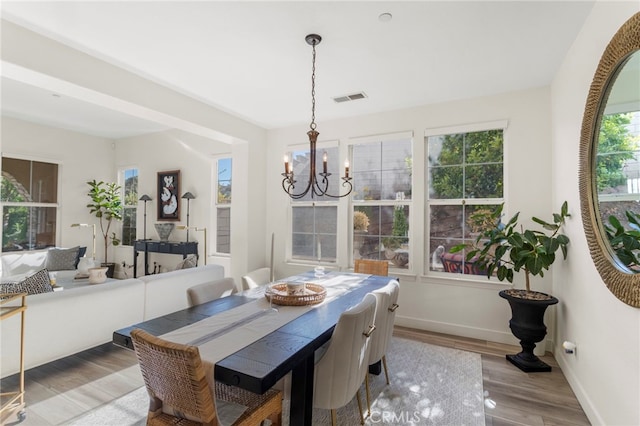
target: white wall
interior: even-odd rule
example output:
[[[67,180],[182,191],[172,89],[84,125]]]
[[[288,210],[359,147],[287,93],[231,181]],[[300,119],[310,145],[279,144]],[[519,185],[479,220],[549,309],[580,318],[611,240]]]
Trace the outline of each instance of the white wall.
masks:
[[[239,283],[241,276],[251,269],[250,264],[261,264],[264,258],[265,219],[260,207],[264,205],[265,199],[261,186],[250,186],[247,182],[263,182],[264,168],[264,142],[258,137],[253,142],[227,144],[180,131],[173,130],[124,139],[116,141],[116,168],[136,167],[139,172],[138,195],[147,194],[154,200],[147,202],[147,238],[158,239],[154,226],[157,221],[157,173],[161,171],[181,170],[180,194],[190,191],[197,197],[190,202],[189,226],[207,227],[209,239],[207,263],[219,264],[225,267],[225,275],[234,277]],[[216,194],[214,156],[223,154],[233,156],[232,195],[231,256],[212,256],[215,249],[212,243],[215,232],[215,219],[214,194]],[[149,254],[150,271],[155,261],[162,266],[162,271],[173,270],[181,258],[174,255]],[[189,236],[190,241],[197,241],[201,262],[204,257],[204,234],[190,229]],[[132,247],[122,247],[117,250],[117,259],[131,264],[133,260]],[[140,202],[137,219],[139,225],[138,238],[143,238],[144,205]],[[186,231],[175,229],[169,238],[173,241],[186,241]],[[181,199],[181,220],[173,223],[186,226],[186,201]],[[140,253],[138,260],[138,277],[143,273],[143,257]]]
[[[508,328],[510,313],[508,304],[496,294],[507,285],[489,283],[486,278],[478,277],[476,282],[457,279],[438,278],[423,275],[423,261],[424,257],[423,236],[428,234],[424,219],[425,167],[424,129],[508,119],[509,123],[505,136],[505,160],[507,165],[506,194],[509,215],[521,210],[525,225],[531,216],[550,217],[551,212],[560,208],[551,204],[551,176],[548,170],[551,161],[550,96],[548,87],[495,96],[426,106],[336,121],[325,122],[318,116],[319,140],[341,140],[341,165],[347,152],[345,145],[349,138],[405,131],[412,131],[414,136],[413,189],[414,199],[411,209],[412,271],[405,273],[395,270],[390,273],[400,275],[402,289],[397,324],[508,343],[518,343]],[[269,201],[267,215],[267,233],[276,232],[276,276],[283,276],[309,269],[309,265],[288,264],[285,258],[289,221],[289,200],[281,188],[282,156],[288,144],[297,144],[305,140],[307,128],[301,126],[269,131],[267,194]],[[338,220],[339,238],[339,268],[348,269],[348,199],[341,199]],[[551,279],[546,275],[544,279],[535,277],[533,285],[539,291],[551,292]],[[523,278],[518,276],[517,287],[523,287]],[[553,323],[553,308],[550,308],[548,320]],[[573,204],[573,212],[579,206]]]
[[[177,130],[162,132],[126,139],[114,140],[101,138],[3,116],[1,125],[2,155],[14,156],[60,163],[58,237],[58,245],[68,247],[79,245],[88,246],[88,256],[91,256],[91,231],[85,228],[70,228],[71,223],[98,223],[85,206],[89,201],[87,180],[117,181],[117,169],[134,167],[139,169],[139,194],[149,194],[154,200],[147,203],[147,238],[158,239],[153,224],[157,222],[156,207],[157,194],[156,185],[157,171],[181,169],[181,194],[190,190],[197,198],[190,204],[190,226],[206,227],[210,238],[215,231],[212,221],[216,213],[212,206],[213,182],[212,167],[213,155],[230,154],[234,162],[233,179],[232,256],[210,256],[206,262],[224,265],[226,276],[233,276],[239,283],[241,276],[254,267],[261,266],[265,261],[265,218],[263,211],[265,196],[262,187],[249,187],[248,181],[264,182],[264,143],[258,132],[254,142],[226,144]],[[134,263],[131,246],[109,247],[109,259],[118,262]],[[164,271],[173,270],[180,259],[179,256],[155,254],[150,257],[150,265],[157,261]],[[199,242],[200,257],[204,259],[204,233],[190,230],[190,240]],[[98,261],[104,259],[104,242],[98,227],[96,245]],[[143,238],[143,204],[139,203],[137,220],[139,225],[138,237]],[[175,229],[170,240],[185,240],[187,231]],[[181,200],[181,220],[175,225],[186,225],[186,201]],[[142,255],[139,255],[138,275],[143,273]],[[120,222],[113,224],[113,231],[120,233]],[[213,253],[214,247],[209,243],[208,253]]]
[[[578,208],[580,201],[578,175],[579,145],[582,118],[589,87],[601,56],[606,46],[620,26],[640,9],[637,2],[598,2],[568,54],[552,85],[553,183],[555,204],[567,199],[572,207],[573,216],[568,224],[567,231],[571,244],[569,261],[554,270],[554,293],[562,300],[557,310],[557,346],[566,339],[575,342],[577,347],[576,355],[566,355],[559,346],[555,352],[558,362],[592,423],[604,425],[640,425],[640,309],[630,307],[619,300],[606,288],[592,262],[587,245]]]
[[[199,181],[205,177],[208,185],[211,181],[210,168],[201,157],[214,152],[231,152],[234,163],[234,183],[231,247],[233,258],[222,259],[230,266],[225,272],[237,279],[253,267],[262,266],[265,256],[266,237],[264,212],[266,201],[264,189],[266,133],[262,128],[197,100],[145,79],[135,74],[3,20],[0,29],[2,33],[2,59],[11,78],[30,84],[37,78],[38,83],[55,87],[57,92],[148,120],[158,122],[168,127],[182,130],[163,132],[161,152],[153,139],[141,144],[148,148],[138,150],[135,156],[123,148],[128,142],[117,143],[118,153],[116,158],[113,151],[105,153],[85,147],[59,155],[87,154],[83,164],[92,167],[89,158],[101,158],[100,166],[90,174],[90,178],[102,171],[102,164],[109,164],[108,174],[101,178],[107,180],[116,180],[116,166],[147,165],[146,176],[152,168],[154,176],[157,171],[180,168],[185,178],[184,182],[203,192],[197,196],[211,199],[210,188],[201,187]],[[204,204],[197,199],[192,202],[194,220],[203,220],[205,215]],[[132,259],[126,249],[119,249],[116,254],[121,260]],[[148,238],[154,235],[151,216],[148,210]],[[150,187],[146,177],[142,190],[154,192],[155,184]],[[158,166],[152,167],[147,159],[151,159]],[[84,177],[81,182],[80,187],[88,179]],[[222,141],[227,148],[220,148]],[[56,143],[50,149],[55,151]],[[174,260],[162,261],[168,264]]]
[[[59,163],[59,210],[57,234],[59,245],[65,247],[80,245],[88,247],[87,255],[91,257],[92,233],[88,228],[70,228],[71,223],[95,223],[96,218],[92,216],[86,206],[90,200],[87,194],[89,187],[86,182],[93,179],[113,181],[116,177],[113,166],[114,158],[113,140],[95,137],[3,116],[1,134],[3,156],[19,156],[29,159]],[[96,244],[97,259],[104,259],[103,241],[98,228]]]
[[[157,173],[163,171],[180,170],[179,195],[190,192],[197,197],[189,202],[189,226],[206,227],[213,233],[214,229],[210,226],[213,188],[212,175],[213,155],[226,153],[230,155],[232,146],[175,130],[116,140],[116,168],[137,168],[139,173],[138,182],[138,195],[147,194],[153,199],[147,203],[146,237],[152,239],[159,239],[153,224],[160,222],[157,218],[158,195],[157,190]],[[173,270],[182,257],[173,255],[149,254],[150,271],[155,261],[162,266],[162,272]],[[204,258],[204,234],[191,229],[189,233],[189,241],[198,241],[199,247],[200,265]],[[138,238],[144,238],[144,205],[141,201],[138,207]],[[187,205],[186,200],[179,199],[180,209],[180,221],[170,221],[177,226],[186,225]],[[132,247],[121,247],[118,251],[119,260],[123,260],[130,264],[132,260]],[[186,241],[186,230],[174,229],[169,239],[173,241]],[[140,253],[138,260],[138,277],[144,273],[143,257]],[[213,252],[210,245],[208,251]]]

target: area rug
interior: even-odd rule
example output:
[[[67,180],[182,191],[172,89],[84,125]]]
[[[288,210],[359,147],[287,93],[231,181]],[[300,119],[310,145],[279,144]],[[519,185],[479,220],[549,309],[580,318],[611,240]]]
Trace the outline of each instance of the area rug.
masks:
[[[391,384],[386,384],[384,372],[378,376],[370,375],[371,397],[372,401],[371,414],[364,422],[368,425],[485,425],[481,358],[479,354],[427,344],[411,340],[394,337],[390,344],[387,360]],[[78,418],[72,424],[78,426],[104,426],[145,425],[148,400],[146,390],[142,387]],[[346,406],[336,411],[338,424],[355,425],[360,424],[356,398]],[[330,411],[315,409],[313,413],[313,425],[331,425]],[[283,424],[288,425],[288,400],[283,402]],[[366,415],[365,391],[363,386],[361,394]]]

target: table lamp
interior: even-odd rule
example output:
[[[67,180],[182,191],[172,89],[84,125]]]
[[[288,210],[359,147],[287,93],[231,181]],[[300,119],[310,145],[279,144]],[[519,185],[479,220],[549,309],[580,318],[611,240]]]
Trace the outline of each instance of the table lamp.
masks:
[[[207,262],[207,228],[205,227],[201,228],[195,227],[189,227],[184,225],[180,225],[175,228],[182,230],[187,230],[192,229],[195,231],[203,231],[204,233],[204,263],[206,266]]]

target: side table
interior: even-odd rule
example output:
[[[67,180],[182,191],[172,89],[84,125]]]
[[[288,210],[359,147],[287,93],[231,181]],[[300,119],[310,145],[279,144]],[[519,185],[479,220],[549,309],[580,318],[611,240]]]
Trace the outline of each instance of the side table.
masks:
[[[144,252],[144,274],[149,275],[150,273],[148,269],[148,252],[157,253],[171,254],[178,255],[182,255],[183,259],[187,257],[187,255],[192,254],[198,255],[198,242],[175,242],[156,240],[134,240],[133,263],[133,278],[137,277],[137,259],[139,252]]]

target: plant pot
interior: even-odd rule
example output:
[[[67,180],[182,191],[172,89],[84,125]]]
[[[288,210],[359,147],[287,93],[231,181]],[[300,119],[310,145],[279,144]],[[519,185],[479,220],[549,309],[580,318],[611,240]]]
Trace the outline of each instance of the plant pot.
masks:
[[[510,328],[514,336],[520,340],[522,351],[515,355],[506,355],[506,359],[524,372],[547,372],[551,371],[551,367],[539,359],[533,352],[537,343],[543,340],[547,333],[547,329],[544,323],[544,315],[547,307],[558,303],[558,299],[552,296],[537,292],[533,292],[539,295],[546,296],[546,298],[541,300],[534,300],[517,297],[511,295],[509,290],[501,290],[498,295],[508,301],[510,305],[512,313],[512,317],[509,322]]]
[[[101,263],[102,268],[103,267],[107,267],[106,275],[108,278],[112,278],[114,277],[115,267],[115,263],[114,263],[108,262],[110,263]]]
[[[363,245],[364,241],[365,235],[367,235],[367,231],[359,230],[354,230],[354,239],[353,243],[354,255],[354,259],[359,259],[362,257],[360,251]]]

